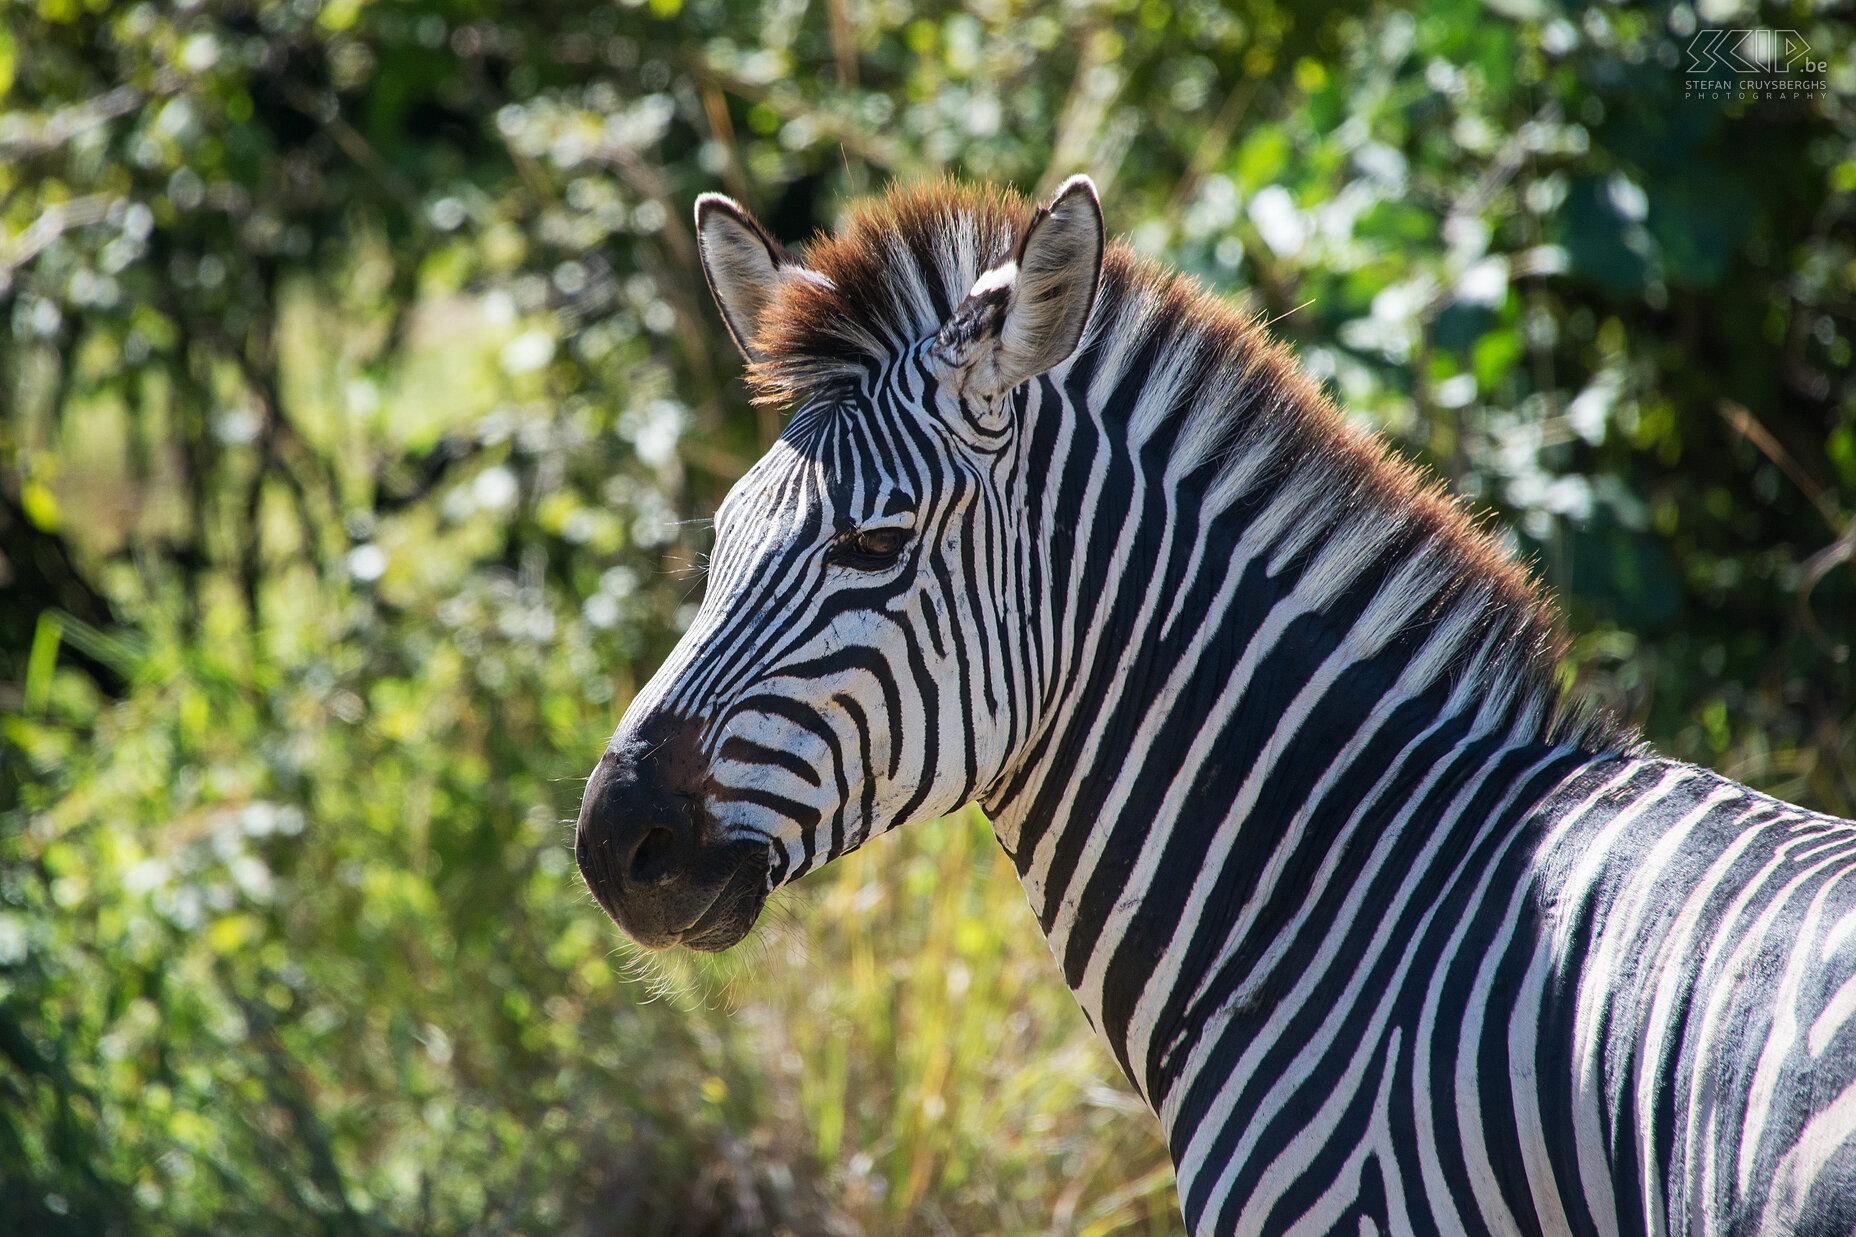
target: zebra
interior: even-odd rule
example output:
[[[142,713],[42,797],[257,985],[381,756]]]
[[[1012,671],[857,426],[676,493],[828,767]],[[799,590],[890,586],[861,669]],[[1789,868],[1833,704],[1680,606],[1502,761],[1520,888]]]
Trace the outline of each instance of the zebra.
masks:
[[[1011,193],[941,181],[853,203],[836,233],[791,252],[727,197],[702,196],[694,214],[704,272],[758,399],[794,408],[784,432],[717,510],[706,597],[674,651],[631,703],[588,783],[576,829],[576,860],[599,905],[644,948],[726,949],[748,934],[770,892],[890,829],[980,803],[1089,1022],[1165,1129],[1186,1224],[1193,1234],[1718,1234],[1856,1231],[1856,828],[1650,752],[1632,730],[1561,685],[1558,614],[1513,554],[1377,439],[1352,426],[1264,329],[1190,281],[1108,241],[1094,185],[1079,176],[1036,210]]]

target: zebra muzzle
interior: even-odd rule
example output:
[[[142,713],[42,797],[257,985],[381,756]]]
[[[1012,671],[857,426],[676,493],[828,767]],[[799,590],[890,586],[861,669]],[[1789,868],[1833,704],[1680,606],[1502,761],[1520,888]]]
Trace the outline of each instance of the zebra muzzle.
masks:
[[[680,944],[704,951],[720,951],[738,942],[751,929],[766,898],[769,853],[765,843],[722,839],[703,804],[704,771],[695,740],[696,727],[659,722],[622,728],[590,777],[576,828],[576,860],[592,894],[609,916],[644,948],[661,949]]]

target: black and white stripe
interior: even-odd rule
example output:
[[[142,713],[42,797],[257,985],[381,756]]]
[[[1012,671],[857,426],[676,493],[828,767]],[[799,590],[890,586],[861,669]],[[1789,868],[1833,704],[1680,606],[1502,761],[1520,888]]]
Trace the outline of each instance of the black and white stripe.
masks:
[[[703,807],[718,838],[765,843],[772,888],[891,828],[982,801],[1083,1009],[1166,1128],[1194,1233],[1853,1233],[1856,1220],[1856,829],[1642,751],[1629,735],[1568,703],[1555,680],[1552,617],[1516,567],[1457,511],[1348,429],[1262,333],[1185,284],[1102,244],[1092,188],[1075,181],[1030,222],[1010,200],[939,186],[868,207],[800,262],[729,205],[698,211],[712,283],[765,395],[801,402],[780,444],[733,490],[719,514],[709,591],[696,624],[630,710],[619,737],[677,718],[701,758]],[[906,534],[894,559],[858,554],[873,529]]]

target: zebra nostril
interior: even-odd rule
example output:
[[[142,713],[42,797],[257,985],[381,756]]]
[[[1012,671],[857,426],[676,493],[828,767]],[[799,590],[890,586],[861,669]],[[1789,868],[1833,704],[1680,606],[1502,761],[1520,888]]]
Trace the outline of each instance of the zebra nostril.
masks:
[[[635,847],[626,870],[627,879],[633,884],[649,884],[662,881],[673,873],[677,846],[677,835],[667,827],[655,826],[645,830]]]

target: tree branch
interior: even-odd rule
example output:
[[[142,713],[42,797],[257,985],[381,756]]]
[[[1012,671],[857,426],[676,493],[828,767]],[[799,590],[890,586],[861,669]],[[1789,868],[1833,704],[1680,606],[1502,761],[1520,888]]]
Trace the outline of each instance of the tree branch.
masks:
[[[22,118],[0,130],[0,159],[21,160],[56,149],[76,135],[133,111],[145,101],[147,95],[137,87],[124,85],[89,100],[60,109],[36,124]]]
[[[700,81],[715,84],[725,91],[757,103],[761,103],[788,117],[805,119],[818,133],[843,146],[847,151],[879,167],[893,169],[905,164],[910,156],[901,143],[882,135],[870,132],[848,118],[825,109],[802,105],[795,108],[768,89],[716,69],[705,61],[699,61],[693,66]]]
[[[0,277],[5,277],[49,246],[67,231],[104,222],[112,209],[121,199],[116,195],[100,193],[69,200],[47,208],[44,213],[9,242],[0,245]]]

